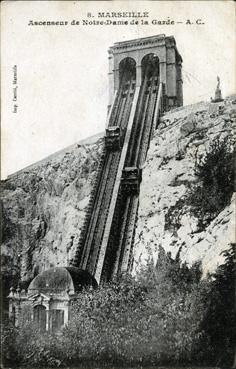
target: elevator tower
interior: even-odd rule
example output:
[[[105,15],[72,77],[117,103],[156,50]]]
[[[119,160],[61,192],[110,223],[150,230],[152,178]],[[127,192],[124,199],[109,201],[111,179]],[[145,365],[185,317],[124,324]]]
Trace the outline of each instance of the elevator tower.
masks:
[[[165,109],[168,110],[174,107],[183,106],[182,73],[182,58],[177,49],[175,40],[173,36],[166,36],[163,34],[155,36],[120,42],[115,43],[108,51],[109,55],[109,100],[108,109],[111,105],[114,92],[119,89],[120,81],[120,69],[126,58],[132,61],[136,71],[136,85],[141,86],[143,75],[143,65],[144,59],[149,55],[155,55],[158,60],[159,68],[159,75],[160,81],[163,85],[163,90],[165,98]]]

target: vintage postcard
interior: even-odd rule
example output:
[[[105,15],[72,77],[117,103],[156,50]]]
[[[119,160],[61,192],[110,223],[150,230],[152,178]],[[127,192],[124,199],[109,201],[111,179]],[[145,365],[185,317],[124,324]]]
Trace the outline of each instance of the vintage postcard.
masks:
[[[1,254],[2,285],[1,346],[2,368],[102,368],[236,368],[235,330],[235,264],[235,132],[236,126],[235,1],[118,1],[93,1],[3,1],[1,5],[1,192],[2,243]]]

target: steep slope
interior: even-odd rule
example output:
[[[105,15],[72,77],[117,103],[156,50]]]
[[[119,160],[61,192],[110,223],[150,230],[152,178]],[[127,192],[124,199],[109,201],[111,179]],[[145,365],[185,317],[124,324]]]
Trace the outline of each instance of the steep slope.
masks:
[[[160,245],[168,252],[175,256],[181,246],[180,258],[184,261],[191,263],[198,260],[202,260],[204,272],[215,270],[218,263],[222,262],[223,258],[221,252],[227,248],[231,242],[235,242],[235,236],[234,211],[235,199],[233,195],[231,204],[223,209],[210,223],[204,230],[198,226],[198,220],[191,213],[191,204],[186,206],[184,199],[189,188],[193,183],[198,184],[199,179],[194,172],[194,168],[197,158],[205,155],[214,139],[222,140],[226,137],[232,138],[235,133],[235,118],[230,120],[230,113],[235,112],[235,95],[220,103],[201,103],[173,110],[161,118],[161,122],[155,133],[149,149],[147,160],[143,169],[143,178],[141,186],[139,214],[135,242],[135,270],[150,257],[157,258]],[[222,106],[222,113],[218,114],[219,106]]]
[[[103,145],[103,139],[96,138],[96,142],[75,145],[11,176],[2,183],[3,225],[2,268],[3,273],[12,275],[16,274],[24,280],[30,279],[41,271],[53,266],[65,266],[70,258],[74,256],[75,249],[84,220],[85,212]]]

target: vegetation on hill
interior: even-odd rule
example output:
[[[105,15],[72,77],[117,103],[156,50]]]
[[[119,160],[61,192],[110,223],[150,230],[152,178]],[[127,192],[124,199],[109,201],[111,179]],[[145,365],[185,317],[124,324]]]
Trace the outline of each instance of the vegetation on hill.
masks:
[[[234,328],[235,258],[235,245],[232,245],[230,250],[225,253],[225,263],[217,269],[215,273],[202,280],[201,263],[196,263],[191,267],[181,263],[178,253],[174,259],[160,248],[158,264],[154,266],[152,259],[135,280],[127,276],[94,290],[85,290],[74,305],[72,317],[68,326],[60,334],[40,333],[32,323],[26,321],[25,317],[21,317],[21,325],[19,329],[7,326],[3,336],[3,347],[5,358],[5,365],[36,367],[49,367],[76,366],[81,365],[84,369],[87,365],[100,364],[132,366],[183,364],[231,365],[233,360],[233,346],[235,337]]]
[[[197,219],[198,227],[198,231],[204,231],[211,221],[215,219],[223,209],[230,204],[232,196],[235,190],[235,145],[231,136],[227,136],[223,139],[217,137],[213,140],[205,154],[196,158],[194,168],[194,173],[197,179],[197,182],[188,183],[188,188],[185,194],[180,198],[178,200],[175,205],[169,207],[168,211],[165,215],[165,228],[168,229],[178,230],[181,225],[180,221],[182,216],[187,212]]]
[[[190,205],[192,214],[198,219],[200,227],[204,229],[226,206],[230,204],[232,195],[235,190],[235,146],[232,140],[229,136],[224,137],[221,141],[218,137],[211,143],[210,147],[204,156],[199,157],[196,161],[195,166],[195,173],[199,180],[198,184],[191,187],[186,200],[186,203]]]

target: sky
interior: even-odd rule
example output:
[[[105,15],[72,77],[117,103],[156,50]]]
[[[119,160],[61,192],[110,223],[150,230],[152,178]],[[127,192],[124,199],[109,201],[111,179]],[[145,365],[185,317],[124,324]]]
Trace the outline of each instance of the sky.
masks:
[[[7,1],[2,3],[1,20],[2,27],[1,38],[1,60],[1,97],[2,107],[1,111],[2,153],[1,174],[2,178],[46,157],[53,153],[105,129],[108,99],[108,48],[116,42],[161,34],[175,37],[178,49],[183,59],[183,81],[184,105],[210,99],[214,94],[216,83],[216,77],[220,75],[222,94],[226,96],[235,92],[235,6],[233,1]],[[128,12],[130,11],[148,12],[148,25],[135,25],[83,25],[82,20],[103,20],[98,17],[98,12]],[[58,26],[28,25],[31,20],[35,22],[44,21],[68,21],[68,26]],[[157,25],[156,21],[169,21],[175,23]],[[14,85],[14,77],[15,65],[17,70],[17,80]],[[71,25],[72,20],[79,21],[80,25]],[[17,101],[12,100],[17,89]],[[133,18],[121,18],[130,22]],[[87,17],[90,12],[94,17]],[[113,20],[117,18],[107,18]]]

